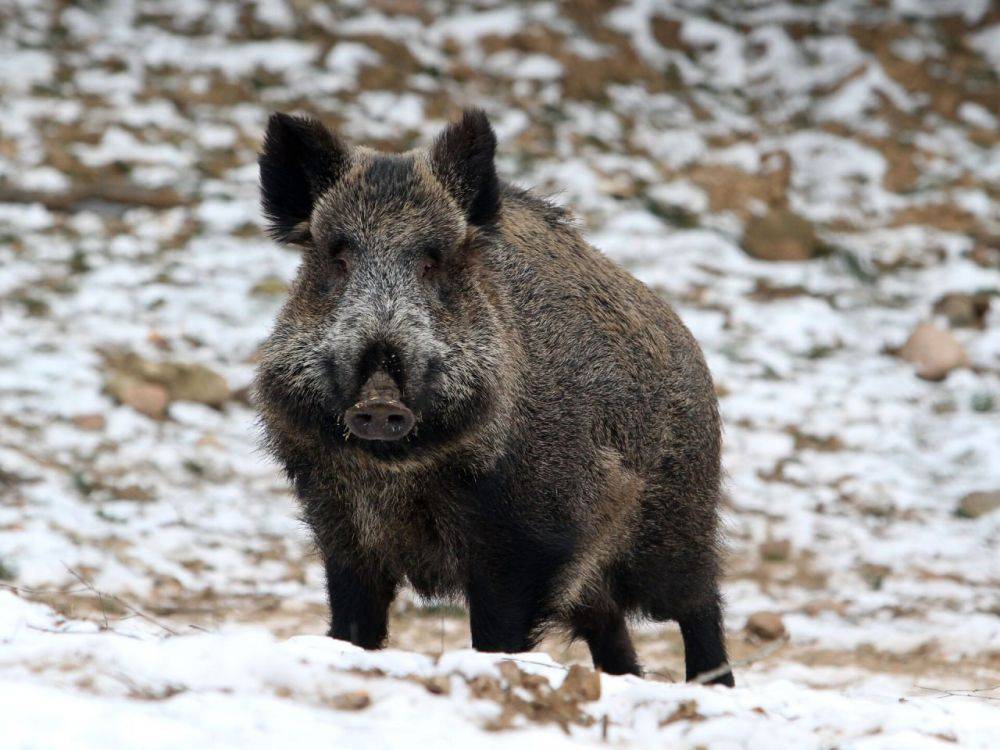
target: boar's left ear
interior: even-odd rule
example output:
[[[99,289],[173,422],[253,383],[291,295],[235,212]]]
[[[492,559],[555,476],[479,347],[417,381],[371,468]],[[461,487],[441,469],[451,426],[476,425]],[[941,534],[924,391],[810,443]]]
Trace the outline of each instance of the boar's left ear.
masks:
[[[495,219],[500,207],[500,191],[494,163],[496,138],[484,112],[478,108],[464,111],[462,119],[447,126],[432,146],[430,152],[431,167],[434,173],[465,212],[469,222],[475,225],[487,224]]]
[[[262,208],[270,224],[269,231],[272,237],[280,242],[305,245],[310,241],[309,222],[315,201],[339,179],[349,162],[349,149],[321,123],[313,118],[293,116],[275,112],[270,118],[259,162]]]

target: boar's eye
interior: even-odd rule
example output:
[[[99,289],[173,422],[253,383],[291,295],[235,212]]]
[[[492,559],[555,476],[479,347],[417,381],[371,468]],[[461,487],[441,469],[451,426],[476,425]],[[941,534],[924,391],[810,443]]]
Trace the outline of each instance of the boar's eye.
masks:
[[[349,271],[349,265],[345,254],[341,248],[339,248],[333,252],[332,263],[334,274],[337,278],[345,278]]]
[[[426,279],[431,277],[436,273],[440,266],[440,254],[436,249],[430,248],[423,251],[419,268],[421,277]]]

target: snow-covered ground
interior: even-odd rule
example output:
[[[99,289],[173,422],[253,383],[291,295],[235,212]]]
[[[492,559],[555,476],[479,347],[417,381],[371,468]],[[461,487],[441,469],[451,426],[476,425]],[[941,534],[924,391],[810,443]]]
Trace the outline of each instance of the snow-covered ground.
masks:
[[[446,740],[473,746],[596,743],[728,747],[992,747],[1000,730],[1000,510],[980,512],[962,498],[1000,490],[1000,134],[998,130],[1000,12],[988,2],[677,2],[456,3],[160,0],[75,4],[0,1],[0,695],[5,747],[287,746],[299,739],[334,747],[392,747]],[[575,209],[593,242],[671,299],[702,343],[716,377],[726,426],[729,562],[727,623],[740,686],[732,691],[676,684],[683,657],[674,626],[637,624],[637,642],[651,679],[601,678],[601,696],[560,682],[587,654],[554,638],[510,665],[470,651],[464,612],[403,597],[394,610],[390,651],[370,655],[325,638],[321,572],[283,478],[256,448],[254,418],[246,394],[256,352],[297,263],[296,255],[263,239],[257,210],[255,153],[269,110],[311,110],[353,140],[398,149],[425,142],[466,103],[485,106],[501,135],[501,171]],[[937,382],[916,377],[915,366],[894,354],[918,324],[930,321],[965,349],[965,363]],[[748,255],[755,216],[790,210],[810,227],[806,260],[762,261]],[[781,614],[788,641],[763,641],[744,627],[761,610]],[[964,318],[939,301],[947,294],[980,300]]]
[[[314,635],[278,640],[259,629],[224,629],[219,632],[162,638],[126,628],[103,632],[96,623],[66,622],[43,607],[0,593],[0,632],[5,641],[0,689],[6,714],[4,747],[206,747],[259,748],[314,746],[345,748],[405,748],[435,746],[445,741],[461,747],[562,748],[580,743],[669,747],[933,747],[945,744],[987,748],[996,744],[996,715],[964,692],[956,695],[931,689],[905,699],[906,681],[875,675],[827,689],[803,688],[801,670],[786,668],[775,674],[747,676],[742,687],[731,690],[654,682],[633,677],[579,677],[546,655],[531,653],[510,658],[454,649],[436,658],[407,651],[366,652],[349,644]]]

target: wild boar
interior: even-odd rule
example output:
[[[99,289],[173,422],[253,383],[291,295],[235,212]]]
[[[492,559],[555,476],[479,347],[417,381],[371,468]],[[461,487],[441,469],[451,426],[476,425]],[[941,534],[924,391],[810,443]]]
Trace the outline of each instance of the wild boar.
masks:
[[[596,667],[608,673],[642,673],[626,625],[626,616],[678,621],[685,645],[687,679],[722,667],[714,681],[732,686],[724,643],[719,591],[720,421],[712,381],[698,345],[672,309],[660,297],[585,242],[566,210],[498,179],[494,162],[496,137],[483,111],[471,110],[446,128],[428,149],[390,155],[347,144],[315,119],[273,114],[259,160],[263,210],[275,240],[302,247],[302,265],[273,331],[264,344],[255,388],[267,446],[287,472],[324,560],[331,611],[330,636],[375,649],[387,639],[388,607],[404,582],[426,597],[462,598],[468,604],[473,647],[492,652],[527,652],[550,627],[562,627],[588,644]]]

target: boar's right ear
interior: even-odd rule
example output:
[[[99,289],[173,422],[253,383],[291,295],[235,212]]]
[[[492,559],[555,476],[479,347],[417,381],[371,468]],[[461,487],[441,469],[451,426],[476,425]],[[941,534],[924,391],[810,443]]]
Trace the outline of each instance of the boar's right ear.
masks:
[[[484,112],[479,109],[465,110],[460,121],[448,125],[431,147],[430,159],[433,172],[464,211],[470,223],[476,225],[488,224],[495,219],[500,207],[500,191],[494,161],[497,140]]]
[[[341,177],[349,161],[349,149],[321,123],[313,118],[292,116],[281,113],[275,113],[270,116],[259,163],[262,207],[269,224],[269,234],[279,242],[294,244],[308,244],[310,237],[309,221],[315,201]]]

